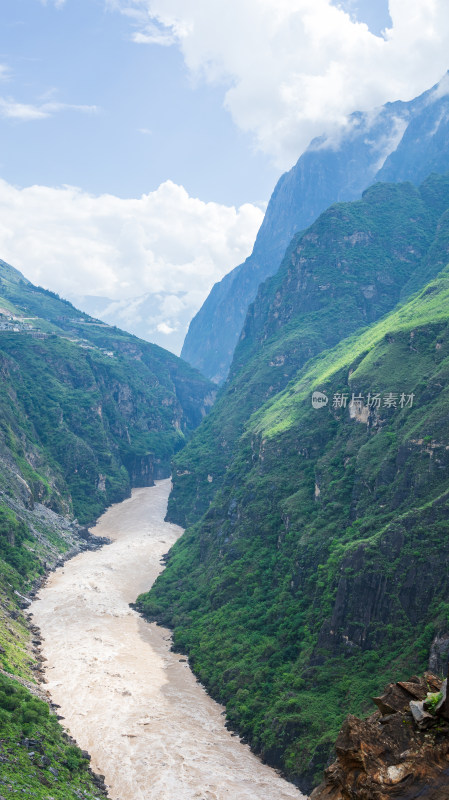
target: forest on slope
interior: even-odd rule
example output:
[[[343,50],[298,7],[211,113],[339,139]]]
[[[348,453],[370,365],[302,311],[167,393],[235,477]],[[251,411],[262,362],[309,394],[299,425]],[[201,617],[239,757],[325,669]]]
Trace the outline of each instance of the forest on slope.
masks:
[[[448,177],[431,176],[418,190],[410,185],[374,185],[359,203],[334,205],[308,231],[293,240],[278,274],[262,287],[248,316],[229,380],[213,410],[175,461],[174,490],[169,516],[179,522],[184,514],[189,528],[170,553],[167,567],[149,594],[139,597],[139,606],[146,616],[173,627],[175,647],[188,654],[193,669],[215,697],[226,704],[229,723],[265,758],[307,791],[319,781],[345,714],[367,711],[366,700],[387,682],[426,668],[432,643],[449,630],[449,600],[447,534],[449,459],[448,397],[449,341],[449,212]],[[311,400],[314,392],[326,394],[328,404],[314,409]]]
[[[103,783],[88,772],[88,759],[65,734],[42,689],[37,686],[41,665],[33,644],[39,641],[31,630],[25,610],[47,570],[83,549],[98,546],[84,527],[94,522],[107,506],[128,496],[132,487],[153,485],[155,479],[170,475],[170,460],[207,412],[214,398],[213,386],[195,370],[170,353],[82,313],[50,291],[32,285],[22,274],[4,262],[0,262],[0,372],[2,383],[0,407],[0,794],[26,793],[27,797],[48,798],[49,792],[57,800],[98,797]]]
[[[198,372],[170,353],[79,312],[71,304],[23,279],[22,274],[0,262],[0,302],[5,326],[0,332],[0,352],[3,386],[0,418],[2,447],[29,485],[32,496],[57,511],[72,511],[82,524],[93,522],[106,506],[127,496],[131,486],[152,485],[154,478],[169,477],[171,457],[199,423],[213,402],[213,387]]]
[[[444,213],[449,206],[449,177],[432,175],[418,189],[410,184],[378,184],[369,189],[360,201],[336,204],[323,213],[309,229],[292,240],[277,274],[261,285],[256,300],[249,310],[235,355],[229,378],[219,395],[211,413],[186,447],[174,459],[173,486],[168,513],[171,520],[185,526],[198,520],[219,488],[246,422],[254,411],[285,387],[307,360],[391,310],[399,301],[434,277],[449,259],[447,253],[448,220]]]

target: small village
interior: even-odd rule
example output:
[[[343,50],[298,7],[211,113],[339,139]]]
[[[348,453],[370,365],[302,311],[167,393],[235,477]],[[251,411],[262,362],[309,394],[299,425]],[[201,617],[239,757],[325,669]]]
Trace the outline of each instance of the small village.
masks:
[[[0,333],[11,333],[28,334],[33,338],[44,339],[50,335],[39,330],[32,324],[33,318],[26,318],[13,315],[11,311],[5,308],[0,308]]]
[[[14,315],[8,308],[0,307],[0,334],[25,334],[34,339],[39,339],[43,340],[53,336],[58,336],[71,342],[76,344],[83,349],[90,350],[97,350],[107,357],[114,358],[114,352],[110,350],[93,345],[87,340],[76,337],[66,336],[53,332],[49,333],[43,331],[36,327],[34,323],[41,320],[36,317],[25,317]],[[75,318],[68,321],[79,324],[81,322],[87,324],[84,320]],[[100,327],[108,327],[106,324],[93,322],[91,324]],[[59,317],[60,320],[67,321],[66,317]]]

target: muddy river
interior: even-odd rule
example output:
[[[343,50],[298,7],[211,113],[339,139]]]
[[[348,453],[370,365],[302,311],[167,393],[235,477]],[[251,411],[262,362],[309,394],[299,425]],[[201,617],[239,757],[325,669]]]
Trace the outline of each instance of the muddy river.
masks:
[[[208,697],[181,656],[170,651],[170,632],[160,627],[147,623],[128,606],[140,593],[148,589],[162,569],[161,557],[182,533],[182,529],[164,521],[170,485],[168,479],[151,488],[134,490],[131,498],[110,508],[100,519],[92,533],[111,538],[113,543],[98,550],[80,554],[53,573],[31,608],[34,623],[42,630],[47,686],[54,702],[58,704],[66,726],[81,748],[91,752],[93,769],[105,775],[111,799],[119,800],[301,800],[301,793],[261,762],[224,727],[223,708]]]

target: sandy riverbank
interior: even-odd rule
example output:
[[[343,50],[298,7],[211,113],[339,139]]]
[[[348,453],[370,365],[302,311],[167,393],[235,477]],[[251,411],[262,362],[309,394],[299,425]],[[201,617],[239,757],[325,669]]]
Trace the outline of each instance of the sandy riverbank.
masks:
[[[53,573],[31,608],[34,623],[41,629],[48,685],[53,701],[61,706],[66,725],[80,746],[91,753],[93,770],[105,774],[112,800],[268,800],[301,800],[302,794],[262,763],[224,727],[223,709],[208,697],[180,656],[171,652],[169,631],[143,621],[129,606],[140,592],[147,590],[162,569],[160,559],[182,533],[181,528],[164,522],[170,481],[160,481],[155,488],[134,490],[131,498],[108,509],[92,532],[113,539],[112,544],[97,551],[82,553]]]

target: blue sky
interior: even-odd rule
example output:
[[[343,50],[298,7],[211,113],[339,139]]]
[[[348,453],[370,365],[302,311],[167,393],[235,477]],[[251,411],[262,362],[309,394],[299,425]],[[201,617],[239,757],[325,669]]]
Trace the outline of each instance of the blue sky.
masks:
[[[379,35],[387,28],[391,25],[391,18],[389,13],[388,0],[346,0],[346,2],[339,2],[336,0],[335,5],[339,5],[350,13],[354,18],[366,23],[372,32]]]
[[[92,311],[178,353],[189,321],[215,282],[249,255],[268,200],[279,175],[294,164],[314,136],[338,131],[353,110],[368,111],[390,100],[411,99],[437,82],[449,67],[449,6],[444,0],[282,0],[3,0],[0,11],[0,257],[22,270],[33,281],[52,289]]]
[[[156,188],[167,178],[184,186],[191,195],[222,203],[263,202],[269,197],[279,173],[267,154],[255,151],[250,135],[240,132],[224,108],[222,88],[196,82],[190,77],[178,48],[133,43],[129,21],[119,13],[106,10],[102,0],[71,0],[58,10],[51,2],[44,6],[37,0],[9,0],[2,7],[0,60],[11,68],[10,80],[2,86],[2,94],[24,103],[40,105],[47,100],[98,107],[96,112],[60,111],[49,118],[32,121],[4,120],[1,126],[1,174],[6,180],[25,186],[34,183],[50,185],[73,184],[95,193],[109,192],[122,197],[133,197]]]
[[[226,204],[267,201],[280,172],[269,156],[256,148],[252,136],[239,130],[223,106],[223,88],[195,80],[188,73],[181,52],[175,47],[137,44],[132,41],[129,19],[105,6],[103,0],[69,0],[59,9],[51,1],[45,5],[37,0],[8,0],[2,6],[0,60],[10,67],[10,80],[2,85],[3,94],[23,103],[40,106],[50,101],[96,107],[96,112],[60,111],[44,120],[4,120],[1,126],[1,176],[22,187],[35,183],[49,185],[72,184],[94,193],[110,192],[121,197],[133,197],[156,188],[167,178],[184,186],[191,195]],[[387,0],[340,3],[377,32],[389,23]]]

